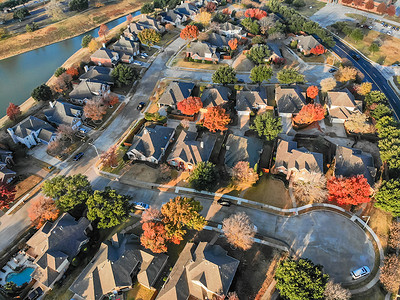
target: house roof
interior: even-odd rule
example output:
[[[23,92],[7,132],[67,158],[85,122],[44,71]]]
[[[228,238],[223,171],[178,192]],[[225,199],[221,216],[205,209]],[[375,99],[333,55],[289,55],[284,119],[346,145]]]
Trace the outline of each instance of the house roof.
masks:
[[[120,36],[119,40],[118,41],[114,43],[112,47],[117,51],[121,50],[120,49],[120,47],[122,51],[129,51],[132,53],[138,52],[139,50],[140,44],[137,42],[133,41],[130,39],[124,36]]]
[[[170,9],[165,12],[163,12],[159,15],[161,16],[165,19],[164,20],[171,22],[176,22],[177,19],[181,19],[183,15],[174,10],[172,10]]]
[[[309,51],[314,48],[318,45],[320,45],[320,43],[311,35],[307,35],[309,36],[300,36],[296,37],[298,47],[300,47],[305,51]]]
[[[354,97],[350,92],[348,89],[344,89],[340,91],[330,91],[327,93],[328,101],[328,105],[329,107],[333,106],[344,107],[352,108],[356,108],[356,105]]]
[[[272,55],[277,55],[275,56],[283,57],[281,51],[279,47],[280,46],[275,43],[267,43],[268,46],[272,53]]]
[[[142,13],[140,19],[137,23],[146,28],[148,28],[154,29],[158,32],[162,31],[163,27],[156,19],[152,18],[147,15],[143,14]]]
[[[21,138],[24,138],[28,136],[33,132],[40,130],[39,135],[41,139],[48,141],[50,141],[52,135],[55,134],[56,129],[53,127],[48,123],[42,120],[32,116],[30,116],[25,119],[17,124],[12,129],[15,135]]]
[[[106,59],[110,59],[110,60],[114,58],[118,53],[109,49],[105,48],[102,47],[96,51],[90,56],[91,58]]]
[[[141,153],[146,157],[153,157],[157,159],[160,157],[163,151],[166,147],[170,140],[173,136],[175,129],[173,128],[156,125],[154,128],[148,127],[144,127],[139,133],[135,135],[133,139],[132,144],[128,151],[135,150]]]
[[[66,102],[56,101],[53,107],[43,111],[46,117],[49,122],[54,123],[58,125],[64,124],[69,125],[74,125],[78,117],[79,119],[82,113],[83,108]]]
[[[296,85],[296,87],[284,88],[278,86],[275,91],[275,100],[277,104],[278,112],[281,113],[298,113],[305,104],[304,98],[300,90]]]
[[[16,172],[13,171],[5,167],[3,167],[0,171],[0,181],[3,182],[7,180],[9,178],[15,177],[16,176]]]
[[[275,167],[284,167],[286,170],[293,169],[298,171],[305,170],[309,172],[323,173],[323,156],[321,153],[311,152],[304,148],[305,147],[297,148],[297,142],[280,140],[277,149]]]
[[[189,16],[198,12],[199,10],[196,6],[190,3],[186,2],[182,3],[175,8],[175,11],[179,13],[184,15]]]
[[[226,22],[224,23],[219,25],[220,30],[227,31],[234,31],[241,30],[242,28],[242,27],[235,25],[232,24],[228,22]]]
[[[106,84],[110,85],[114,84],[114,81],[111,75],[113,69],[111,68],[100,66],[92,66],[90,67],[89,67],[88,71],[81,75],[79,78],[82,82],[84,80],[93,82],[97,82]]]
[[[199,299],[205,298],[203,292],[207,290],[214,294],[227,294],[239,264],[239,261],[227,255],[226,251],[218,245],[211,245],[206,242],[200,242],[198,246],[192,243],[187,243],[184,249],[181,253],[171,273],[167,282],[156,299],[163,300],[186,300],[190,295]]]
[[[99,94],[102,88],[103,84],[103,83],[99,82],[85,81],[81,81],[78,85],[74,85],[73,90],[70,92],[69,97],[75,99],[90,99],[94,96]]]
[[[132,280],[132,274],[140,270],[136,277],[140,283],[148,287],[152,286],[155,282],[163,268],[168,258],[166,254],[153,254],[143,249],[137,236],[133,235],[129,235],[115,234],[111,239],[101,244],[100,248],[96,255],[91,262],[82,272],[71,286],[70,290],[84,299],[91,300],[97,300],[102,298],[106,294],[118,288],[131,287],[134,283]]]
[[[220,60],[220,54],[216,51],[216,47],[209,44],[205,42],[193,42],[195,43],[191,43],[190,48],[187,48],[186,51],[187,53],[191,53],[192,56],[197,54],[200,58],[202,58],[206,57],[206,54],[211,58]]]
[[[208,88],[204,90],[202,96],[201,95],[201,100],[203,104],[203,108],[213,107],[218,106],[222,106],[228,102],[229,101],[229,97],[232,93],[230,89],[228,87],[218,86],[213,88]]]
[[[372,155],[361,150],[360,149],[350,148],[342,146],[337,146],[335,159],[336,163],[335,170],[335,174],[338,176],[342,176],[347,177],[359,175],[364,175],[371,187],[372,187],[375,181],[376,171],[377,171],[374,165],[374,161]]]
[[[267,105],[267,100],[265,96],[264,98],[264,95],[258,91],[238,91],[237,93],[236,106],[236,110],[239,111],[247,111],[258,108],[258,107]]]
[[[252,169],[258,161],[263,148],[263,143],[260,139],[253,137],[246,137],[230,134],[227,139],[226,144],[225,163],[228,167],[232,168],[240,161],[248,161]]]
[[[345,107],[335,107],[337,108],[329,109],[329,115],[333,118],[337,119],[346,120],[353,114],[353,112],[349,110]]]
[[[209,44],[218,48],[228,47],[228,42],[229,40],[230,39],[225,36],[220,35],[216,33],[211,33],[208,38],[207,41]]]
[[[183,161],[195,165],[203,161],[208,161],[210,157],[215,144],[217,139],[217,135],[206,133],[201,137],[201,140],[196,140],[197,136],[197,132],[187,131],[182,131],[177,140],[169,156],[168,155],[168,160],[179,158]]]
[[[11,151],[5,150],[0,148],[0,162],[5,163],[3,164],[7,164],[9,161],[9,160],[13,158],[13,152]]]
[[[175,81],[170,83],[166,90],[158,101],[158,103],[164,105],[173,106],[184,99],[188,98],[191,94],[194,87],[194,83],[181,82],[177,82]]]

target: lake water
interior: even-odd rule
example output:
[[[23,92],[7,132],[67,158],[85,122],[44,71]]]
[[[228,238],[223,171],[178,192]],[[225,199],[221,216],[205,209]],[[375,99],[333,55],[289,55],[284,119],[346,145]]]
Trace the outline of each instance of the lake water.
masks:
[[[83,36],[89,34],[95,37],[98,37],[98,28],[97,28],[73,38],[66,40],[24,53],[8,58],[0,60],[0,118],[6,114],[6,110],[10,102],[19,105],[29,98],[32,91],[35,87],[47,81],[53,74],[56,69],[61,65],[73,54],[81,48],[81,41]],[[126,17],[124,16],[105,24],[109,27],[107,28],[112,28],[126,21]],[[140,10],[131,14],[135,16],[140,14]],[[7,40],[1,42],[4,44]]]
[[[34,269],[35,268],[28,267],[18,273],[14,272],[7,275],[6,282],[13,282],[18,286],[20,286],[24,284],[25,283],[30,282],[31,278],[31,274],[33,273]]]

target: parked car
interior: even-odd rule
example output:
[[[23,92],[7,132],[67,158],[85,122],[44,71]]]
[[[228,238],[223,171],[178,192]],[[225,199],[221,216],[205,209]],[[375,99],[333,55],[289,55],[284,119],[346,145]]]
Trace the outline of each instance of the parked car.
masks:
[[[84,153],[83,152],[79,152],[81,153],[76,154],[73,159],[74,161],[78,161],[83,157]]]
[[[362,267],[353,271],[351,271],[352,278],[354,279],[358,279],[367,275],[370,274],[370,270],[369,267],[365,266]]]
[[[139,110],[139,111],[143,109],[145,105],[145,103],[144,102],[140,102],[138,106],[137,105],[137,110]]]
[[[136,65],[141,66],[142,65],[141,62],[137,61],[134,61],[133,64]]]
[[[337,71],[337,69],[333,68],[332,67],[329,71],[329,73],[333,73]]]
[[[84,128],[80,128],[77,130],[81,133],[85,134],[89,131],[88,130]]]
[[[391,36],[392,35],[392,31],[388,31],[387,34],[387,35]]]
[[[141,210],[145,210],[149,208],[150,206],[148,204],[141,202],[135,202],[133,203],[135,208]]]
[[[30,300],[34,300],[40,297],[43,293],[42,289],[39,287],[35,289],[35,290],[28,294],[27,298],[25,299]]]
[[[361,57],[360,58],[360,54],[359,56],[358,54],[353,52],[352,54],[351,52],[351,57],[356,60],[358,61]]]
[[[218,202],[217,203],[222,206],[227,206],[228,208],[231,204],[232,203],[228,200],[220,199],[216,201]]]
[[[141,56],[148,57],[148,54],[144,52],[140,54],[143,55]]]
[[[373,27],[372,26],[368,26],[368,29],[372,30]]]
[[[240,83],[244,83],[244,80],[242,79],[238,79],[237,82]]]

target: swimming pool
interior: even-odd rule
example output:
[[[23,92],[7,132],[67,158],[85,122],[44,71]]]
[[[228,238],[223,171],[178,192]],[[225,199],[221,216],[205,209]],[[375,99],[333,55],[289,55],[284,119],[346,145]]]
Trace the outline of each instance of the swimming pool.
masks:
[[[31,274],[32,274],[34,270],[35,269],[31,267],[27,267],[18,273],[17,272],[13,272],[7,275],[6,280],[6,282],[13,282],[18,286],[20,286],[24,284],[25,283],[30,282],[31,278]]]

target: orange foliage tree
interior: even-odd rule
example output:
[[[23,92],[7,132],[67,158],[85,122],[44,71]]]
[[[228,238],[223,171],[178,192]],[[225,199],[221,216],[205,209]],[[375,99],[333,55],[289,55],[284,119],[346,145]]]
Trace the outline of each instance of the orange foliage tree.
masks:
[[[217,6],[215,3],[210,1],[211,2],[208,2],[205,8],[206,8],[207,12],[212,13],[216,10]]]
[[[193,25],[188,25],[183,29],[182,30],[180,34],[180,37],[185,40],[193,40],[197,38],[199,34],[199,30],[197,26]]]
[[[326,52],[325,48],[321,45],[318,45],[316,46],[310,50],[310,53],[315,55],[319,55],[324,53]]]
[[[396,13],[396,7],[393,5],[391,5],[387,8],[386,13],[390,16],[394,16]]]
[[[303,106],[298,115],[293,118],[293,121],[298,124],[310,124],[310,123],[324,119],[325,111],[321,104],[309,104],[304,106]]]
[[[126,16],[126,20],[128,24],[132,22],[133,18],[134,17],[130,14],[129,14]]]
[[[111,147],[99,157],[101,161],[103,166],[110,167],[117,167],[118,165],[118,159],[117,146],[115,145]]]
[[[111,106],[115,105],[119,102],[119,98],[116,94],[112,93],[108,94],[105,98],[105,101]]]
[[[71,67],[67,69],[66,72],[68,74],[74,79],[76,79],[79,75],[79,70],[77,68]]]
[[[223,131],[227,129],[226,125],[228,125],[230,121],[230,117],[229,116],[223,108],[219,106],[214,106],[216,107],[209,107],[206,112],[204,116],[203,122],[203,126],[205,127],[212,132],[215,132],[219,130]]]
[[[371,188],[366,178],[362,175],[350,177],[333,177],[327,181],[327,187],[329,194],[328,200],[334,201],[340,204],[344,204],[357,205],[357,204],[370,202],[371,198]]]
[[[370,10],[374,9],[375,5],[373,0],[368,0],[365,4],[365,8],[369,10]]]
[[[146,248],[150,250],[155,253],[162,253],[167,251],[167,247],[166,244],[167,242],[165,225],[160,222],[144,222],[142,225],[143,233],[140,238],[141,244]]]
[[[107,26],[108,25],[102,24],[101,23],[98,33],[100,37],[103,37],[104,42],[106,38],[107,33],[108,35],[109,30]]]
[[[15,195],[16,191],[14,187],[4,183],[1,183],[0,186],[0,209],[6,208],[8,209],[9,208],[9,204],[13,202],[15,199]]]
[[[319,90],[317,86],[312,86],[308,87],[306,92],[307,96],[308,97],[312,99],[314,99],[318,96]]]
[[[200,111],[200,110],[203,106],[203,104],[200,98],[198,97],[189,97],[177,103],[177,107],[183,114],[188,115],[193,115],[198,112]]]
[[[106,113],[106,107],[99,102],[100,101],[92,100],[88,100],[85,105],[83,109],[85,117],[89,118],[95,121],[100,121]]]
[[[227,15],[231,15],[231,10],[230,12],[229,8],[226,8],[222,10],[222,13]]]
[[[228,44],[231,50],[233,50],[233,51],[237,49],[238,45],[238,40],[235,38],[230,40],[229,39]]]
[[[31,220],[35,225],[38,230],[46,221],[52,221],[56,220],[59,214],[59,210],[57,208],[53,199],[48,197],[39,197],[32,201],[31,205],[28,210],[28,215]]]
[[[71,86],[72,76],[69,74],[68,74],[65,72],[58,77],[52,87],[53,87],[53,90],[58,93],[63,94],[67,92]]]
[[[250,8],[245,11],[245,17],[258,19],[258,20],[262,19],[262,18],[267,16],[267,12],[259,9]]]
[[[377,12],[382,13],[380,14],[384,14],[386,12],[387,8],[386,4],[383,2],[381,3],[377,6]]]
[[[12,120],[14,121],[21,113],[20,108],[19,106],[12,103],[10,103],[6,111],[7,116]]]

